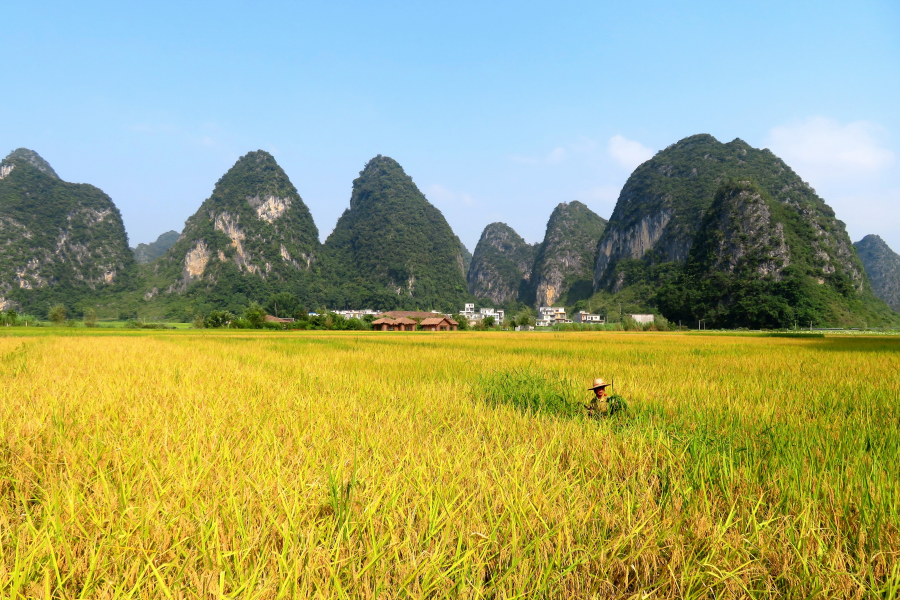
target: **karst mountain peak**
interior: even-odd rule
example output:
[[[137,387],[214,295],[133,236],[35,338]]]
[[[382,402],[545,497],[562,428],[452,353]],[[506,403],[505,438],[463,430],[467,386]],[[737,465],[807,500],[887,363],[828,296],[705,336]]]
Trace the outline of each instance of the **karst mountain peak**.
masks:
[[[489,223],[470,255],[439,209],[431,204],[397,160],[380,154],[367,161],[354,179],[347,207],[323,245],[312,215],[292,181],[270,153],[259,149],[242,155],[218,180],[179,233],[172,230],[130,252],[119,212],[110,198],[91,185],[65,183],[39,154],[22,147],[0,161],[0,279],[0,305],[44,312],[51,302],[136,314],[149,311],[186,321],[220,308],[237,313],[249,304],[287,293],[306,309],[437,309],[450,314],[469,301],[516,311],[551,305],[597,312],[651,312],[674,318],[701,318],[720,326],[783,326],[799,322],[847,324],[897,323],[900,317],[877,297],[894,303],[900,284],[894,253],[872,235],[854,245],[832,209],[786,163],[767,149],[756,149],[739,138],[723,144],[707,133],[680,139],[637,167],[625,183],[608,222],[577,199],[554,204],[540,243],[529,244],[505,222]]]

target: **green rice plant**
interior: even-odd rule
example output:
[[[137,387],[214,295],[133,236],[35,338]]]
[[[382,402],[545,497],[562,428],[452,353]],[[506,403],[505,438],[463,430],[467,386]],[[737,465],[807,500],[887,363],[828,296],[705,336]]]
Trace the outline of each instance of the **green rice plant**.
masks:
[[[518,410],[528,413],[551,415],[569,418],[584,415],[585,406],[573,396],[571,381],[546,375],[532,368],[523,368],[486,374],[480,378],[475,387],[474,397],[492,406],[508,405]]]

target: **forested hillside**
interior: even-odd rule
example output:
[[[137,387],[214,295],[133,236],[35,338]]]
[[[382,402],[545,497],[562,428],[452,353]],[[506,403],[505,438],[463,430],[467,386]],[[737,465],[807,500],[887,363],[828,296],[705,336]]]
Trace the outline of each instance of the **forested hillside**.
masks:
[[[671,295],[672,289],[687,285],[683,268],[702,229],[711,225],[705,219],[714,200],[727,192],[721,186],[729,182],[750,182],[762,195],[790,239],[786,241],[797,278],[788,278],[799,285],[794,306],[789,310],[777,310],[779,325],[792,325],[794,321],[806,319],[818,324],[876,322],[895,318],[871,293],[863,267],[850,242],[843,223],[836,218],[833,210],[786,164],[767,149],[757,150],[739,139],[723,144],[706,134],[687,137],[638,167],[626,182],[598,248],[594,277],[595,296],[591,302],[607,307],[622,301],[632,309],[654,310],[663,308],[657,292],[667,290],[666,308],[674,316],[685,305]],[[691,269],[703,268],[699,255],[694,255]],[[772,319],[760,317],[747,322],[772,324]],[[720,302],[734,302],[736,297],[725,293]]]
[[[382,309],[436,309],[448,312],[457,311],[468,297],[465,281],[465,258],[462,245],[439,210],[429,203],[412,180],[395,160],[380,155],[370,160],[354,181],[350,203],[325,243],[329,275],[327,304],[336,308],[365,307],[378,307]]]
[[[805,324],[842,324],[847,325],[874,324],[889,321],[892,317],[888,308],[875,299],[865,282],[861,291],[856,290],[851,279],[837,270],[823,272],[816,242],[819,236],[813,225],[791,206],[776,201],[755,182],[744,180],[724,183],[717,192],[713,203],[706,213],[683,270],[660,291],[659,298],[660,311],[669,318],[692,322],[703,318],[709,327],[781,327]]]
[[[488,300],[499,305],[505,305],[511,302],[528,302],[531,294],[530,282],[537,246],[529,244],[510,227],[504,223],[490,223],[483,231],[475,250],[467,275],[469,291],[476,298]]]
[[[138,264],[145,264],[151,262],[164,254],[178,239],[180,234],[173,230],[162,234],[153,242],[146,244],[142,243],[132,249],[135,259]]]
[[[320,273],[321,246],[312,216],[289,178],[269,153],[261,150],[246,154],[217,182],[212,194],[188,220],[178,241],[153,264],[145,285],[144,302],[159,302],[181,308],[182,318],[189,318],[191,314],[221,308],[237,311],[252,301],[263,301],[276,292],[290,292],[308,306],[318,305],[323,294]],[[180,315],[174,308],[169,314]]]
[[[864,266],[875,295],[884,301],[896,311],[900,311],[900,255],[896,254],[878,235],[868,235],[854,245]]]
[[[21,148],[8,155],[0,164],[0,309],[11,308],[35,314],[45,314],[51,305],[59,303],[65,305],[70,316],[78,314],[99,300],[135,285],[136,268],[119,211],[107,195],[93,185],[69,183],[61,180],[50,166],[35,152]]]
[[[598,242],[606,228],[607,222],[579,201],[558,204],[549,218],[544,238],[537,251],[531,281],[534,292],[533,302],[538,306],[551,306],[558,302],[571,306],[580,300],[590,297],[592,292],[592,277]]]

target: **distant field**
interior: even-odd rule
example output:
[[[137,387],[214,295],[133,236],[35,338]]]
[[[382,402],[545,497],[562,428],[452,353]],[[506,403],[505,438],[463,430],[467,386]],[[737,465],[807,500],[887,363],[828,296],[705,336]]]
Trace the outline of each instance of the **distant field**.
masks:
[[[274,333],[235,331],[151,331],[3,328],[0,336],[0,598],[337,598],[844,597],[900,598],[900,339],[892,337],[780,337],[639,333]],[[611,378],[630,406],[626,416],[596,422],[557,408],[588,400],[587,383],[596,376]]]

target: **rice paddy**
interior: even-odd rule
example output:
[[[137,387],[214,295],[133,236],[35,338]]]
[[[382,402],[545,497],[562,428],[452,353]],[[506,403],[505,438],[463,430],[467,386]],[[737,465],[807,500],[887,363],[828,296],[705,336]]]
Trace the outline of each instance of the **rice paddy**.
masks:
[[[661,333],[323,333],[60,331],[16,329],[0,336],[0,598],[610,598],[807,597],[900,598],[900,339],[888,337],[766,337]],[[613,391],[627,399],[628,411],[613,418],[589,420],[573,404],[590,400],[587,385],[595,376],[614,380]]]

